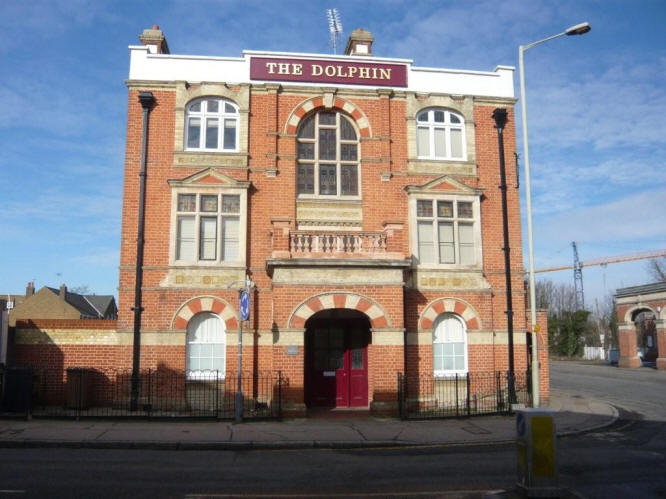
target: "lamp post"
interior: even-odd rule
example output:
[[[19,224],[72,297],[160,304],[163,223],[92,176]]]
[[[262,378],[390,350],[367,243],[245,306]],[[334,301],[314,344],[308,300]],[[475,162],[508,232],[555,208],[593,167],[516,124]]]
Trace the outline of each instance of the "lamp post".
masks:
[[[532,348],[532,384],[533,406],[537,408],[540,404],[539,385],[538,344],[538,334],[536,320],[536,307],[534,265],[532,217],[530,172],[528,138],[527,109],[525,89],[524,52],[537,45],[563,36],[582,35],[590,31],[590,24],[586,22],[568,27],[565,31],[528,44],[519,46],[519,70],[521,110],[523,141],[523,148],[525,171],[528,253],[529,269],[528,267],[529,281],[531,324],[531,330],[533,335]]]
[[[138,98],[142,108],[142,127],[141,154],[139,178],[139,202],[135,275],[135,304],[132,309],[134,314],[133,329],[133,354],[131,383],[130,410],[135,412],[138,408],[140,377],[141,325],[141,318],[143,309],[142,300],[143,267],[145,219],[145,209],[147,166],[149,124],[150,111],[156,101],[152,92],[140,92]]]
[[[508,119],[507,114],[507,110],[503,108],[496,108],[493,113],[492,117],[495,120],[498,138],[498,143],[500,174],[501,181],[500,185],[502,206],[503,244],[505,271],[506,299],[507,307],[506,311],[507,319],[508,351],[508,387],[509,403],[512,407],[516,402],[514,359],[513,322],[512,289],[511,280],[510,257],[510,247],[508,221],[507,190],[503,135],[504,128]]]

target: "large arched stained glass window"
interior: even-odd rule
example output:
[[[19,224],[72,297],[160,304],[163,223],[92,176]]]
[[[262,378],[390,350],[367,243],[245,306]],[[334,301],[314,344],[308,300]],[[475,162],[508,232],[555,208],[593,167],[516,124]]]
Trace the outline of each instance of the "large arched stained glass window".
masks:
[[[342,197],[359,195],[359,145],[358,134],[352,120],[341,112],[333,111],[319,111],[304,118],[299,127],[297,137],[297,192],[302,197]]]

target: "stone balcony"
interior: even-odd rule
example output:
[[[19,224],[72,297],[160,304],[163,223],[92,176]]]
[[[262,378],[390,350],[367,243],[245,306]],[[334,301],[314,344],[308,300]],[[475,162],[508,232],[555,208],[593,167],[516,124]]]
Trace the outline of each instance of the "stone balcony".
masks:
[[[299,266],[337,266],[406,267],[406,257],[402,247],[402,223],[386,223],[381,231],[305,230],[292,230],[289,221],[284,221],[273,221],[271,257],[267,261],[267,268],[286,266],[290,267]]]
[[[289,254],[294,258],[385,258],[388,252],[387,235],[386,231],[376,232],[339,232],[325,231],[321,232],[301,231],[290,231],[289,236]]]

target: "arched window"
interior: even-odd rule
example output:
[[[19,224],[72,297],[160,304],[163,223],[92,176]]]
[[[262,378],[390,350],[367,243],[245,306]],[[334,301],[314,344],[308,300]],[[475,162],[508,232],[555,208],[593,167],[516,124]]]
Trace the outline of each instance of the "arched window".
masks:
[[[442,314],[436,319],[433,329],[433,365],[434,375],[439,377],[457,374],[463,374],[467,372],[468,363],[467,354],[467,345],[466,330],[464,322],[460,317],[454,314]]]
[[[216,314],[206,312],[197,314],[189,321],[186,336],[186,370],[188,379],[214,379],[225,376],[226,344],[225,324]]]
[[[359,196],[359,146],[358,135],[351,119],[337,111],[320,111],[308,116],[301,122],[297,135],[297,156],[298,160],[297,191],[299,195],[323,197]]]
[[[238,151],[238,140],[239,114],[238,107],[230,101],[220,98],[205,98],[192,101],[186,106],[185,123],[185,142],[187,150],[232,151]]]
[[[419,112],[417,116],[417,154],[419,158],[443,160],[466,160],[465,131],[464,118],[459,114],[443,108],[431,108]]]

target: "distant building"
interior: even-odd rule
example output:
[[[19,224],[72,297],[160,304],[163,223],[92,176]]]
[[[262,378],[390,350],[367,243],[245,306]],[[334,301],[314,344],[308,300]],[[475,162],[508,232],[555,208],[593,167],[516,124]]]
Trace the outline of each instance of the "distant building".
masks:
[[[34,283],[29,282],[26,287],[26,294],[20,294],[0,293],[0,311],[4,310],[9,311],[16,307],[26,299],[26,297],[31,296],[34,292]]]
[[[651,284],[617,289],[615,294],[618,323],[618,330],[620,357],[618,363],[619,367],[639,367],[643,361],[648,362],[655,362],[658,369],[666,370],[666,282],[660,282]]]
[[[117,315],[117,308],[114,296],[110,295],[79,294],[67,290],[66,284],[61,285],[59,289],[44,286],[39,291],[35,292],[33,283],[28,283],[25,298],[12,309],[9,314],[9,327],[15,326],[17,320],[49,319],[115,319]]]

